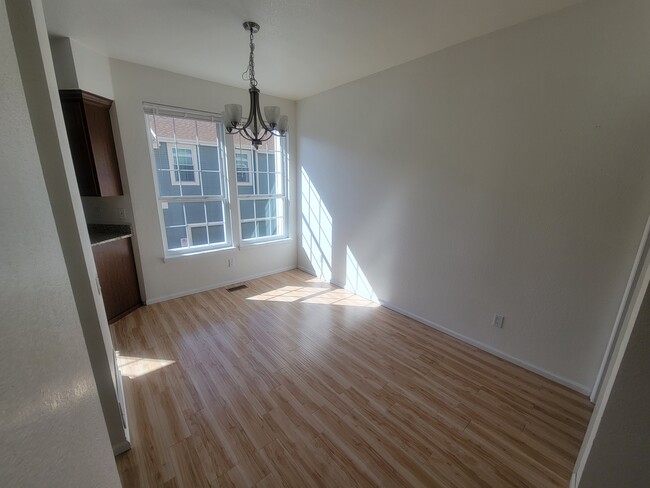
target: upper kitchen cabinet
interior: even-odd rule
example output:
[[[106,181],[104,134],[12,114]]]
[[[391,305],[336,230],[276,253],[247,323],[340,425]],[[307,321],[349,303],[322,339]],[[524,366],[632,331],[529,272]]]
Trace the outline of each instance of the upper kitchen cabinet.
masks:
[[[123,194],[110,116],[111,100],[80,90],[61,90],[60,95],[64,117],[78,184],[81,196],[115,196]]]

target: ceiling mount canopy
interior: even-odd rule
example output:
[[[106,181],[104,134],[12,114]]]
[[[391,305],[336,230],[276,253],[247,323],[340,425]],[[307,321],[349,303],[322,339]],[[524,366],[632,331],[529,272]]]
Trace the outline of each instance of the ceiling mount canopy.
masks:
[[[250,107],[248,117],[242,123],[242,105],[236,104],[228,104],[224,106],[223,120],[228,134],[239,134],[245,139],[250,141],[257,150],[262,143],[274,136],[285,136],[288,128],[288,116],[280,114],[280,107],[274,106],[263,107],[266,120],[262,117],[259,101],[259,91],[255,76],[254,53],[255,46],[254,41],[254,35],[259,31],[260,27],[256,22],[248,21],[243,23],[244,29],[250,33],[250,46],[249,65],[242,75],[243,80],[249,80]]]

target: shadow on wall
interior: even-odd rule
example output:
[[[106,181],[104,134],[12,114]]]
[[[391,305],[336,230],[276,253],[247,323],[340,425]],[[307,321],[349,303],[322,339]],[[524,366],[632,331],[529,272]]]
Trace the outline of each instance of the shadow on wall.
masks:
[[[324,280],[346,289],[354,294],[374,302],[379,301],[370,283],[349,246],[346,245],[344,276],[343,283],[333,275],[333,262],[336,258],[333,253],[333,219],[305,169],[302,167],[301,202],[301,237],[302,249],[311,265],[311,272]]]

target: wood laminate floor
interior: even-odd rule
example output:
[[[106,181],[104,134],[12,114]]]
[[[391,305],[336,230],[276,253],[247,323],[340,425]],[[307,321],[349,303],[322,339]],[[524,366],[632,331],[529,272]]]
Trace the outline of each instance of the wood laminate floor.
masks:
[[[120,350],[133,448],[116,459],[124,487],[288,486],[293,487],[327,486],[530,487],[567,486],[592,409],[588,398],[389,310],[317,280],[298,270],[248,282],[248,288],[232,292],[218,289],[141,308],[112,326],[116,346]]]

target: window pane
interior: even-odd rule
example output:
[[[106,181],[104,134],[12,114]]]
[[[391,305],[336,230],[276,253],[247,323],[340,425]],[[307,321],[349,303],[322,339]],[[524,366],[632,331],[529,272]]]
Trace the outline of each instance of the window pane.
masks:
[[[188,224],[201,223],[206,223],[205,207],[205,203],[185,203],[185,213]]]
[[[186,225],[183,204],[181,203],[167,203],[167,209],[163,208],[163,214],[165,226],[170,227],[168,226]]]
[[[259,174],[258,179],[259,177],[259,189],[258,194],[263,195],[269,194],[268,175],[264,173],[263,174]]]
[[[190,227],[192,238],[192,246],[195,246],[208,244],[208,238],[207,231],[206,227]]]
[[[209,241],[210,244],[223,243],[225,242],[225,230],[223,225],[213,225],[209,226],[208,225]]]
[[[206,205],[207,218],[208,222],[224,222],[223,209],[223,202],[208,202],[204,205]]]
[[[256,219],[264,218],[275,217],[275,200],[265,199],[260,200],[255,200]]]
[[[254,206],[255,202],[252,200],[241,200],[240,203],[240,216],[242,220],[253,219],[255,218],[254,210]]]
[[[281,193],[280,188],[281,190],[279,183],[278,185],[279,175],[275,173],[271,173],[270,175],[269,173],[269,194],[279,194]]]
[[[275,155],[273,154],[269,154],[267,155],[268,165],[268,171],[271,172],[275,172]]]
[[[245,223],[242,223],[241,228],[242,226],[242,239],[250,239],[256,237],[255,232],[255,223],[253,222],[249,222]]]
[[[251,183],[251,169],[250,165],[251,161],[251,154],[248,152],[244,152],[238,151],[235,155],[237,178],[238,183]]]
[[[268,230],[267,221],[260,221],[258,222],[257,223],[257,237],[268,237],[269,235]]]
[[[208,196],[221,196],[221,189],[220,172],[202,171],[201,174],[202,185],[203,191],[203,195]]]
[[[160,144],[159,148],[155,148],[152,150],[155,163],[158,182],[158,187],[160,196],[181,196],[180,185],[172,185],[172,176],[168,159],[168,153],[166,144]]]
[[[238,185],[238,195],[252,195],[253,193],[253,186],[251,185]]]
[[[200,169],[203,171],[219,171],[219,151],[217,147],[211,146],[199,145],[199,151]]]
[[[181,227],[176,227],[166,228],[167,246],[169,250],[179,249],[188,247],[188,243],[186,231],[186,227],[185,226]]]
[[[196,121],[198,140],[201,142],[209,143],[214,145],[219,143],[216,124],[214,122],[204,121]]]
[[[173,117],[173,126],[175,138],[178,140],[189,141],[195,141],[198,137],[196,121],[192,118],[180,117]]]
[[[261,172],[267,172],[268,170],[267,159],[267,155],[263,153],[258,153],[258,171]]]

